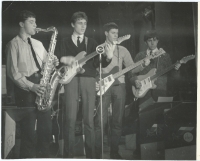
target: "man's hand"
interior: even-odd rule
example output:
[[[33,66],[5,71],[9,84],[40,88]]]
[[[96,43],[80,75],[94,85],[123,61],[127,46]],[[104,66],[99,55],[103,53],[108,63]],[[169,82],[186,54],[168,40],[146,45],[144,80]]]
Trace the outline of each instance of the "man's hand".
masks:
[[[180,68],[181,64],[179,63],[178,62],[175,66],[175,70],[178,70]]]
[[[66,65],[72,66],[75,62],[76,61],[75,57],[71,56],[63,56],[62,58],[61,56],[60,62]]]
[[[141,88],[142,86],[141,82],[139,80],[135,80],[135,85],[137,89]]]
[[[150,64],[150,60],[149,59],[145,59],[143,64],[141,65],[146,66],[148,66]]]
[[[54,66],[58,66],[59,65],[59,61],[57,57],[58,56],[53,55],[53,60],[54,58],[53,62],[54,60]]]
[[[105,49],[105,53],[107,57],[107,59],[112,59],[114,50],[116,45],[108,44],[106,42]]]
[[[44,93],[46,89],[45,88],[45,87],[39,84],[34,84],[32,88],[31,87],[31,91],[35,93],[39,96],[41,97]]]

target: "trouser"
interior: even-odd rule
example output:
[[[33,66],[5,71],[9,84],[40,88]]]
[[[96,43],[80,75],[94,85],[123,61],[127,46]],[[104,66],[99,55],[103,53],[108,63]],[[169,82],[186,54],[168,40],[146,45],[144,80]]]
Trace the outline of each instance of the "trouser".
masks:
[[[21,133],[20,158],[33,158],[37,157],[42,158],[48,158],[49,156],[49,148],[52,137],[52,125],[51,114],[51,110],[44,112],[38,111],[36,108],[32,111],[27,113],[25,117],[23,117],[20,121]],[[32,92],[23,90],[16,86],[15,87],[15,95],[16,105],[19,107],[36,107],[35,101],[36,99],[36,94]],[[39,78],[34,78],[38,79],[39,82]],[[37,124],[36,122],[37,119]]]
[[[108,107],[110,106],[110,102],[112,105],[112,109],[111,136],[111,153],[115,153],[118,152],[118,147],[121,135],[122,127],[122,120],[124,112],[125,107],[125,103],[126,93],[125,84],[120,84],[116,86],[113,86],[103,95],[102,102],[103,125],[103,129],[105,132],[105,126],[107,122],[108,118]],[[100,114],[101,109],[99,107],[97,110],[97,113],[95,117],[95,143],[96,155],[102,154],[101,153],[102,140],[101,137],[101,112]]]
[[[51,140],[52,134],[51,136],[52,131],[51,112],[51,110],[45,111],[47,112],[41,112],[36,110],[32,110],[34,111],[27,113],[27,114],[21,121],[20,119],[21,135],[20,158],[36,158],[34,157],[43,158],[48,158],[49,156],[49,148]],[[37,118],[37,122],[36,124],[36,120]],[[37,127],[37,131],[36,129]]]
[[[95,79],[91,77],[74,77],[70,83],[64,86],[65,90],[64,96],[65,100],[64,117],[64,146],[65,151],[64,153],[64,157],[71,158],[75,157],[74,156],[75,134],[75,125],[78,108],[79,100],[79,93],[82,99],[82,111],[84,127],[85,143],[86,158],[94,158],[95,153],[94,148],[94,140],[95,142],[94,133],[94,124],[93,119],[95,104],[96,91],[95,90]]]

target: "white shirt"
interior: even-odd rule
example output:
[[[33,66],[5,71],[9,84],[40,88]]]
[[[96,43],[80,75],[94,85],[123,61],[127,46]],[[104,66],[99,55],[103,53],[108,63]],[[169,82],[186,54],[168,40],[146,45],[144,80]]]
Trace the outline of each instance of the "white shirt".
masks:
[[[37,67],[32,54],[31,48],[27,41],[27,38],[23,37],[23,34],[22,37],[18,36],[14,38],[8,43],[6,47],[7,63],[6,67],[7,69],[7,74],[16,85],[25,90],[30,90],[34,84],[26,79],[26,77],[28,77],[39,70]],[[47,53],[44,47],[41,42],[35,39],[31,38],[30,38],[33,48],[36,54],[36,57],[41,67],[43,65],[41,64],[45,61],[47,54]]]
[[[153,52],[151,53],[154,53],[158,51],[158,48],[155,48],[154,50],[150,50],[148,47],[147,52],[147,56],[149,56],[151,51]]]
[[[74,44],[77,46],[77,40],[79,36],[80,38],[79,37],[80,43],[82,43],[84,36],[85,35],[79,35],[74,32],[72,35],[72,37],[71,37]]]

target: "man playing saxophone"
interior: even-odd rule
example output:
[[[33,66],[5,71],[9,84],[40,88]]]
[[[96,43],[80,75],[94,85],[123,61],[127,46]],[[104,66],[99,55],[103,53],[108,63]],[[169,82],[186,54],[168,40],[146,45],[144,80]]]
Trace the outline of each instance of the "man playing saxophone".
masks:
[[[34,13],[25,10],[20,13],[18,22],[20,27],[19,34],[10,41],[6,46],[7,64],[6,63],[8,77],[12,80],[15,85],[15,98],[17,107],[22,107],[27,108],[32,107],[36,107],[35,101],[37,96],[41,96],[46,90],[44,86],[39,84],[41,78],[41,74],[42,66],[45,62],[46,57],[47,53],[42,43],[35,39],[30,37],[36,33],[36,17]],[[49,158],[49,147],[52,135],[51,134],[52,130],[51,115],[51,110],[45,111],[40,111],[35,108],[30,108],[25,117],[20,121],[21,133],[21,137],[20,158],[33,158],[37,157],[42,158]],[[54,66],[58,66],[59,62],[56,56],[54,56]],[[37,141],[35,140],[37,135]],[[37,120],[37,126],[36,123],[36,118]],[[37,128],[37,134],[36,131],[36,126]]]

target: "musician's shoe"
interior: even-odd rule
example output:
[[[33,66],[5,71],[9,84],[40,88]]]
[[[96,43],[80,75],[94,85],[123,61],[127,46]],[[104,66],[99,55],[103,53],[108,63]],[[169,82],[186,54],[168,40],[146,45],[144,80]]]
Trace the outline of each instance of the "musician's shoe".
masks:
[[[123,159],[118,152],[112,152],[114,153],[110,153],[110,159],[116,159],[123,160]]]

